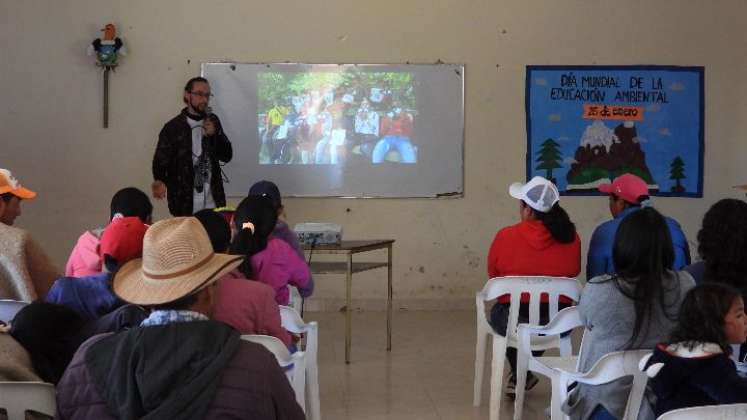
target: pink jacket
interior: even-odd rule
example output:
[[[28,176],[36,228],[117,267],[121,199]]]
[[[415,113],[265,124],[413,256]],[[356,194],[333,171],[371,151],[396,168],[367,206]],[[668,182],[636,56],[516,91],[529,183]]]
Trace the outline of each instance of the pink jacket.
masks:
[[[218,280],[216,292],[216,304],[212,319],[224,322],[237,330],[242,334],[257,334],[274,336],[281,340],[287,346],[291,344],[291,336],[281,325],[280,309],[275,301],[275,291],[267,285],[256,281],[246,279],[237,269]]]
[[[102,269],[102,262],[99,253],[100,236],[104,229],[98,229],[91,231],[86,231],[81,235],[72,251],[65,268],[65,276],[70,277],[83,277],[101,273]]]
[[[264,250],[251,257],[251,264],[255,279],[272,287],[275,291],[275,301],[281,305],[288,305],[289,299],[288,284],[296,286],[303,296],[306,290],[312,288],[310,269],[306,263],[287,243],[280,239],[271,238]]]

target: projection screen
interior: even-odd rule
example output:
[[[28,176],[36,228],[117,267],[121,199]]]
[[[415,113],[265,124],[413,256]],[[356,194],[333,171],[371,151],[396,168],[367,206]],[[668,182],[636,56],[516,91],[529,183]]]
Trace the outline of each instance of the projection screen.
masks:
[[[253,182],[264,179],[274,181],[285,196],[338,197],[428,197],[461,196],[463,192],[464,154],[464,66],[451,64],[418,65],[290,64],[221,63],[202,63],[202,75],[210,81],[213,95],[210,103],[233,147],[233,159],[222,168],[227,179],[226,191],[229,196],[245,196]]]

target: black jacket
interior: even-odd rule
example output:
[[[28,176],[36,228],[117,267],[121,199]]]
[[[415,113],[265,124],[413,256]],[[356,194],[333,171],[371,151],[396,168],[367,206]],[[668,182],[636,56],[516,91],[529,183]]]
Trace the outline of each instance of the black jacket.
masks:
[[[193,198],[194,172],[192,150],[192,131],[186,120],[188,109],[184,108],[181,113],[166,123],[160,132],[157,147],[153,158],[152,169],[154,180],[160,180],[166,184],[169,211],[174,216],[191,216],[193,212]],[[224,133],[219,118],[215,115],[216,123],[216,134],[210,137],[203,137],[203,149],[212,148],[211,159],[211,172],[210,179],[212,196],[217,207],[224,207],[226,202],[221,171],[219,161],[226,163],[232,159],[232,145]]]
[[[656,396],[655,413],[657,417],[669,411],[684,408],[708,405],[747,403],[747,378],[740,377],[733,362],[726,353],[712,353],[704,355],[683,355],[675,353],[664,345],[658,345],[646,366],[649,376],[655,375],[649,381],[649,386]],[[657,364],[662,367],[654,368]]]

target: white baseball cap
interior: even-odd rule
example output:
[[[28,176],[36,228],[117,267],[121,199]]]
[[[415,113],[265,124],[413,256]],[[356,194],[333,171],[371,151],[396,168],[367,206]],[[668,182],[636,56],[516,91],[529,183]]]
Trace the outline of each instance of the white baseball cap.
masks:
[[[559,192],[557,188],[552,182],[541,176],[536,176],[527,183],[523,183],[517,182],[512,184],[509,188],[509,194],[515,198],[523,201],[534,210],[544,213],[549,212],[554,205],[559,201]]]

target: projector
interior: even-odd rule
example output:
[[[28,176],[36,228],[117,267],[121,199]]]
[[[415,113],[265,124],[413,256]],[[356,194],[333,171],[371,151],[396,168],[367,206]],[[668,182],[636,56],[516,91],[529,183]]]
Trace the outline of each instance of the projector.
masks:
[[[306,246],[323,245],[338,245],[341,243],[342,235],[342,228],[340,225],[332,223],[300,223],[295,225],[294,229],[298,237],[299,242]]]

